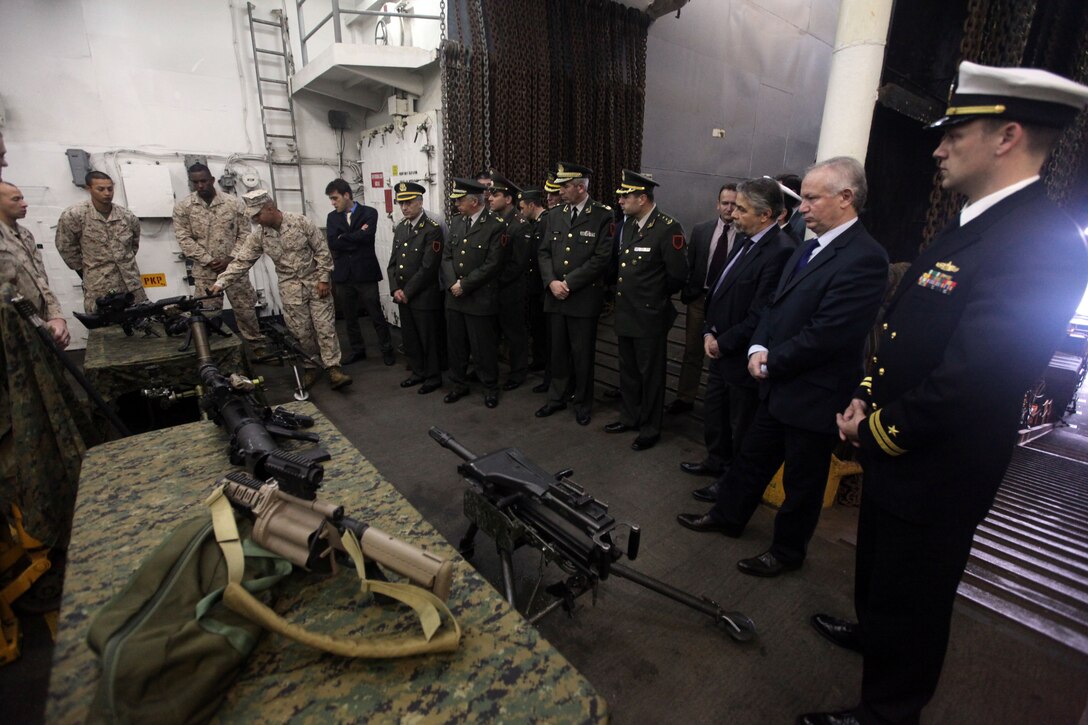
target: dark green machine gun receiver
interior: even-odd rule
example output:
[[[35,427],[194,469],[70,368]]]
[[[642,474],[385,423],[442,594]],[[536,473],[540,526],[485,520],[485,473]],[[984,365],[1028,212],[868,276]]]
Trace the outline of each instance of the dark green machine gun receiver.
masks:
[[[547,588],[559,598],[529,619],[534,622],[560,606],[571,613],[574,599],[589,591],[596,592],[597,584],[612,575],[631,581],[713,618],[736,641],[749,641],[756,635],[754,622],[740,612],[727,612],[707,597],[698,597],[618,563],[624,557],[634,561],[638,553],[641,529],[635,524],[615,521],[606,504],[594,498],[570,478],[574,471],[567,469],[552,476],[533,462],[518,448],[506,448],[481,456],[475,455],[446,432],[433,426],[428,433],[434,440],[463,459],[457,470],[470,484],[465,494],[465,514],[471,523],[459,546],[466,559],[474,554],[474,539],[479,530],[494,540],[499,551],[506,600],[515,607],[512,552],[525,544],[542,552],[543,556],[571,575],[562,586]],[[619,546],[620,535],[626,531],[626,546]]]

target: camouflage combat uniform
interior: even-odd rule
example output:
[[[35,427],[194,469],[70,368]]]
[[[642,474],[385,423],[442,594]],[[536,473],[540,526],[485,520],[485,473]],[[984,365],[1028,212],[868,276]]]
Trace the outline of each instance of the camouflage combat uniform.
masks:
[[[244,213],[244,206],[240,200],[218,192],[209,205],[195,191],[175,205],[173,215],[174,230],[179,246],[184,254],[193,261],[192,273],[197,295],[202,295],[215,283],[218,274],[207,265],[219,258],[233,258],[235,249],[243,244],[250,231],[250,224]],[[260,345],[262,341],[256,313],[257,295],[247,275],[241,275],[225,292],[232,306],[241,336],[252,345]],[[221,310],[222,301],[217,299],[204,302],[205,310]]]
[[[12,282],[21,295],[32,302],[43,320],[62,318],[64,314],[57,299],[49,288],[43,261],[31,232],[16,223],[13,229],[0,221],[0,282]]]
[[[225,289],[244,276],[262,254],[267,254],[275,264],[286,325],[310,357],[319,358],[325,369],[340,366],[341,353],[335,328],[335,314],[331,295],[324,298],[318,297],[317,286],[320,282],[329,283],[333,265],[327,242],[317,227],[303,215],[282,211],[283,220],[279,229],[260,227],[235,249],[234,259],[225,271],[220,274],[215,283]]]
[[[69,267],[82,274],[85,312],[95,313],[95,299],[112,291],[132,291],[136,302],[147,301],[136,259],[140,238],[140,220],[129,210],[114,204],[107,218],[95,209],[90,200],[65,209],[59,218],[55,241],[58,252]]]

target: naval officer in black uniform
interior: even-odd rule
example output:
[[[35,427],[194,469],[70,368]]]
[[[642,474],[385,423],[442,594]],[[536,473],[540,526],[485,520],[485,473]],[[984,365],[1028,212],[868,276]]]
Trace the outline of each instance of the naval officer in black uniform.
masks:
[[[404,389],[419,385],[418,394],[427,394],[441,387],[440,363],[443,296],[438,282],[443,236],[441,226],[423,211],[424,186],[410,182],[396,184],[395,196],[404,217],[394,230],[392,250],[387,271],[392,297],[398,305],[404,347],[412,374],[400,384]]]
[[[596,333],[604,299],[604,278],[610,261],[612,212],[610,208],[591,199],[588,193],[590,168],[567,162],[558,162],[555,183],[565,204],[549,211],[539,254],[540,273],[547,290],[544,308],[549,317],[551,377],[547,403],[534,413],[538,417],[546,417],[566,407],[568,380],[574,376],[573,404],[576,420],[581,425],[589,425],[593,398]]]
[[[989,509],[1014,449],[1024,392],[1045,368],[1064,333],[1088,282],[1088,253],[1077,226],[1047,198],[1039,174],[1060,132],[1088,102],[1088,88],[1042,70],[986,67],[964,61],[946,115],[932,125],[945,133],[935,151],[943,188],[963,194],[968,204],[916,259],[890,302],[873,364],[874,375],[863,382],[847,410],[838,419],[841,436],[858,447],[865,473],[857,540],[855,591],[856,624],[824,615],[813,616],[813,624],[825,637],[864,655],[860,705],[851,711],[802,715],[800,723],[916,723],[936,689],[947,645],[955,593],[969,556],[974,531]]]
[[[475,363],[478,377],[485,389],[485,406],[495,408],[498,404],[497,318],[498,308],[498,279],[503,259],[502,239],[506,225],[487,210],[485,202],[485,187],[470,179],[456,178],[450,196],[455,202],[459,214],[450,224],[449,237],[443,251],[441,267],[441,283],[446,292],[446,312],[449,361],[449,376],[452,388],[443,399],[447,403],[454,403],[469,393],[467,366],[470,352]]]
[[[679,223],[661,211],[655,203],[653,190],[658,184],[645,176],[626,169],[622,171],[622,186],[616,192],[627,219],[620,242],[615,305],[615,329],[618,339],[622,407],[620,420],[605,426],[605,431],[613,434],[636,429],[639,434],[632,444],[634,451],[649,449],[659,440],[664,403],[667,335],[678,314],[670,298],[684,286],[689,272],[684,231]]]

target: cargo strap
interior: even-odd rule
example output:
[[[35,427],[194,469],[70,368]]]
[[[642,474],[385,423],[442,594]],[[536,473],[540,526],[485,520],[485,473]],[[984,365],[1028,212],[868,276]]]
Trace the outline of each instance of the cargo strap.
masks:
[[[311,647],[342,656],[361,658],[389,658],[409,656],[423,653],[453,651],[458,647],[461,631],[458,623],[443,601],[427,590],[408,584],[366,580],[364,572],[364,556],[353,532],[346,531],[342,538],[345,549],[353,560],[363,593],[383,594],[412,607],[419,620],[424,635],[397,635],[356,639],[336,637],[311,631],[285,620],[251,594],[242,584],[245,565],[245,556],[231,505],[219,486],[205,502],[210,509],[216,538],[224,555],[228,571],[228,584],[223,593],[223,601],[232,610],[269,630]],[[439,632],[444,618],[450,624]]]

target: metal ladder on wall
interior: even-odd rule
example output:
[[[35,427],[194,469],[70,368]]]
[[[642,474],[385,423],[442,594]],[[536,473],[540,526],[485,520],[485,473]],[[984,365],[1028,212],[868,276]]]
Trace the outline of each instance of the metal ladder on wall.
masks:
[[[298,142],[290,80],[294,72],[294,63],[291,55],[286,16],[279,10],[273,10],[273,16],[279,20],[266,20],[254,17],[254,4],[250,2],[247,7],[255,73],[270,179],[270,191],[279,208],[284,211],[287,196],[290,200],[290,208],[285,209],[305,214],[306,201],[303,186],[301,154]],[[278,48],[263,48],[258,45],[256,26],[267,26],[277,29]],[[283,75],[282,79],[262,76],[261,60],[263,56],[278,57],[281,61],[277,68]],[[294,185],[283,185],[284,176],[294,177]],[[297,199],[298,209],[292,203]]]

